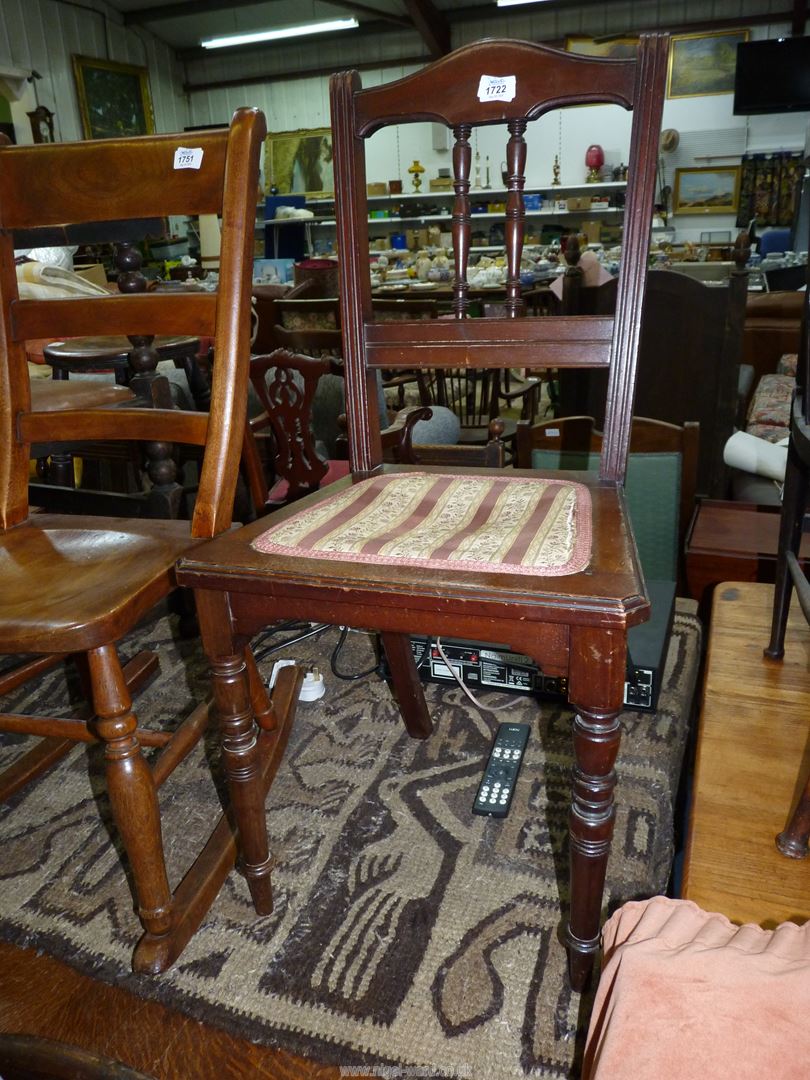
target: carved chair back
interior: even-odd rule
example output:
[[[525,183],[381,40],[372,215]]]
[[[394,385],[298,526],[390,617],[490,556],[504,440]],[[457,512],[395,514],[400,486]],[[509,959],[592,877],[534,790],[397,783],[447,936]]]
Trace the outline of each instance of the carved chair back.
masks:
[[[382,461],[373,368],[451,369],[596,367],[610,370],[605,433],[600,470],[602,478],[621,481],[625,470],[642,309],[661,110],[660,72],[667,59],[667,39],[662,35],[643,35],[636,60],[603,62],[518,41],[492,40],[464,47],[423,71],[389,84],[363,90],[357,71],[335,74],[331,81],[332,125],[336,172],[342,179],[335,196],[341,278],[340,295],[352,467],[360,473],[373,469]],[[632,110],[631,155],[635,164],[627,187],[622,266],[615,316],[527,318],[519,279],[523,243],[527,149],[526,132],[530,123],[561,107],[606,101]],[[374,322],[368,259],[368,218],[365,141],[381,128],[420,121],[442,124],[453,131],[453,184],[455,196],[452,226],[455,273],[451,319],[387,323]],[[470,189],[475,127],[505,125],[507,188],[505,220],[506,280],[505,317],[469,319],[469,273],[472,221]],[[486,72],[503,72],[504,78],[489,77]],[[550,172],[550,161],[540,166]]]
[[[318,358],[278,348],[272,354],[251,357],[250,380],[263,407],[263,413],[251,421],[251,431],[263,441],[261,433],[269,431],[271,435],[271,449],[264,456],[269,457],[275,479],[287,481],[284,501],[289,502],[318,489],[329,469],[329,463],[318,455],[312,428],[313,403],[320,378],[328,374],[342,376],[342,366],[331,357]]]

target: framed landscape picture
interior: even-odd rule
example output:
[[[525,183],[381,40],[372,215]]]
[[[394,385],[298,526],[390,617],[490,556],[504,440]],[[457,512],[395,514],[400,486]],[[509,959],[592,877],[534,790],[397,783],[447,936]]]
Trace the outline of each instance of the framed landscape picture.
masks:
[[[268,194],[274,186],[279,194],[302,194],[311,197],[324,197],[332,195],[334,190],[332,155],[332,137],[330,128],[281,132],[268,134],[265,143],[264,175]]]
[[[599,57],[626,58],[634,58],[637,53],[639,37],[619,37],[608,40],[598,40],[593,38],[581,36],[568,36],[565,45],[566,51],[583,55]]]
[[[731,214],[737,212],[739,202],[740,180],[741,171],[740,166],[727,167],[683,168],[675,170],[673,208],[674,214]]]
[[[77,55],[72,58],[84,137],[89,139],[110,138],[154,133],[155,126],[146,68]]]
[[[737,44],[748,40],[749,31],[745,29],[718,32],[709,34],[698,33],[673,36],[670,42],[667,90],[667,98],[677,98],[727,93],[733,93],[736,62]]]

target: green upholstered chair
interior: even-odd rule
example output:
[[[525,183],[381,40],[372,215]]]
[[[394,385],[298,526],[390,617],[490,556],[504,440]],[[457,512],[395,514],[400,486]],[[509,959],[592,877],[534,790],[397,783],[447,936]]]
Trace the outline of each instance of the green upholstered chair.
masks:
[[[632,424],[625,492],[641,563],[646,577],[651,580],[682,580],[684,541],[695,502],[699,425],[693,422],[680,426],[636,416]],[[555,419],[532,425],[524,423],[518,425],[517,448],[517,467],[524,468],[598,471],[602,435],[594,429],[593,417],[580,416]]]

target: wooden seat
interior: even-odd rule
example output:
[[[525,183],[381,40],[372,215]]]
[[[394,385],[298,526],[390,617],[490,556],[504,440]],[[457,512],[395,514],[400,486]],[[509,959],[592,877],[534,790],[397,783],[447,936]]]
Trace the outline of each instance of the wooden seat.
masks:
[[[613,822],[614,763],[619,744],[628,628],[647,619],[650,610],[621,491],[627,454],[668,43],[666,35],[641,36],[637,60],[600,60],[519,41],[493,40],[468,45],[403,79],[363,91],[358,72],[339,73],[330,80],[338,244],[341,255],[341,310],[352,476],[259,522],[218,538],[181,559],[177,574],[203,598],[200,629],[224,697],[223,662],[254,629],[285,618],[332,622],[379,632],[408,733],[425,739],[432,728],[408,635],[442,635],[502,643],[532,657],[546,673],[566,678],[577,714],[573,729],[576,760],[570,821],[570,909],[565,918],[573,986],[582,988],[599,944],[600,911]],[[592,366],[611,369],[607,413],[599,476],[383,464],[374,370]],[[559,106],[611,101],[633,112],[621,279],[615,318],[525,318],[519,282],[528,122]],[[368,258],[365,139],[387,125],[429,120],[453,129],[455,283],[452,319],[374,322]],[[470,184],[473,126],[503,124],[508,178],[506,217],[506,318],[469,318],[467,269],[471,238]],[[514,76],[514,92],[490,98],[481,88],[494,73]],[[243,677],[240,701],[249,693]]]
[[[5,800],[52,764],[76,742],[103,742],[109,801],[134,886],[136,904],[145,932],[132,957],[135,970],[156,973],[171,965],[195,931],[235,861],[237,832],[257,912],[270,911],[271,899],[263,873],[267,855],[255,823],[287,733],[301,673],[285,677],[270,702],[249,656],[235,666],[250,665],[250,693],[262,730],[246,722],[231,723],[221,749],[232,800],[174,894],[166,878],[157,790],[208,728],[209,706],[203,703],[171,733],[139,727],[130,693],[155,667],[145,653],[122,668],[115,644],[176,586],[174,567],[179,555],[229,527],[246,414],[255,193],[265,122],[258,110],[241,109],[228,129],[194,134],[202,158],[198,170],[178,169],[174,155],[186,137],[167,135],[0,149],[0,243],[5,267],[13,266],[12,231],[20,228],[151,215],[217,213],[222,216],[222,262],[218,295],[197,293],[180,296],[136,294],[65,300],[19,300],[13,272],[0,279],[0,320],[5,343],[0,362],[0,652],[24,656],[18,667],[0,677],[0,694],[6,694],[70,654],[80,657],[90,700],[74,719],[2,713],[0,730],[42,737],[0,776],[0,793]],[[29,513],[27,494],[31,444],[141,439],[167,448],[178,441],[205,448],[201,478],[192,522]],[[217,351],[210,414],[124,406],[83,408],[81,386],[64,402],[66,383],[29,385],[24,344],[32,338],[111,334],[212,336]],[[147,764],[142,745],[161,749]],[[111,404],[128,390],[110,386]]]

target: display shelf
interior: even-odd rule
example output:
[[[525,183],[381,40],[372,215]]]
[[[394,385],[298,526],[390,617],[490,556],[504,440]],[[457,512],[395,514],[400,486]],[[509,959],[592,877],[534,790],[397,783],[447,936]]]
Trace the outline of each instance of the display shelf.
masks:
[[[525,190],[524,194],[538,194],[572,192],[594,193],[603,192],[617,192],[625,190],[627,186],[627,181],[607,181],[595,183],[567,184],[540,186],[533,186]],[[446,191],[425,191],[394,194],[370,195],[366,197],[368,202],[390,201],[395,202],[418,200],[424,201],[455,198],[455,193],[451,190]],[[471,200],[504,196],[508,196],[508,190],[504,188],[472,188],[469,193]],[[308,205],[314,206],[331,204],[335,201],[333,197],[308,200]]]
[[[371,216],[367,219],[370,233],[374,236],[374,230],[418,224],[443,224],[448,232],[452,224],[452,205],[456,197],[454,191],[414,192],[368,196],[369,204],[382,208],[386,205],[397,208],[398,214],[386,217]],[[618,194],[626,189],[626,181],[608,181],[597,183],[562,184],[558,186],[534,187],[524,192],[526,196],[541,195],[547,203],[540,209],[524,209],[525,219],[550,221],[621,218],[624,212],[623,207],[614,206],[571,209],[549,205],[550,202],[587,193],[591,196]],[[316,211],[315,217],[307,219],[275,219],[257,221],[257,230],[277,229],[283,226],[298,224],[306,226],[306,250],[313,254],[312,231],[336,230],[336,221],[333,213],[318,213],[317,210],[334,209],[334,197],[307,200],[307,207]],[[506,202],[508,191],[504,188],[476,189],[470,191],[470,200],[473,206],[485,200],[500,202]],[[471,223],[497,220],[504,221],[504,211],[487,211],[471,212]],[[478,252],[502,250],[502,245],[489,245],[472,248]],[[414,206],[414,213],[408,213],[409,204],[422,204],[429,212],[416,212],[420,207]],[[273,232],[273,247],[278,248],[278,235]],[[445,211],[436,213],[436,209],[443,206]]]

